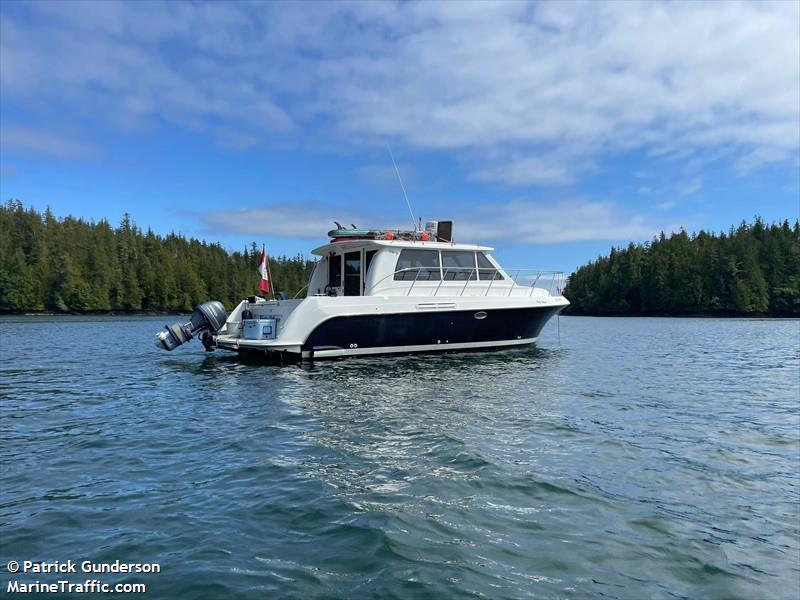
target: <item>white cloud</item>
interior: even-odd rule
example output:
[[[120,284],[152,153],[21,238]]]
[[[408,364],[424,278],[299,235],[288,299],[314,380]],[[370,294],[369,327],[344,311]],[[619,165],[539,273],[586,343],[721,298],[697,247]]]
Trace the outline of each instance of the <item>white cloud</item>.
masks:
[[[484,207],[463,207],[446,216],[454,219],[454,237],[461,242],[501,242],[514,245],[537,245],[583,241],[611,240],[616,241],[649,239],[665,226],[654,223],[648,216],[626,213],[613,203],[575,200],[539,203],[521,199]],[[350,209],[318,203],[283,203],[196,215],[206,226],[217,233],[233,233],[267,237],[271,236],[322,240],[328,230],[332,229],[334,219],[348,227],[351,223],[362,227],[399,228],[407,229],[409,224],[399,217],[388,217],[380,207],[370,207],[366,209]]]
[[[0,130],[0,145],[5,151],[12,150],[20,150],[26,152],[32,152],[65,159],[83,159],[96,157],[101,153],[100,148],[92,143],[79,140],[52,132],[12,126],[3,126]]]
[[[487,241],[492,242],[501,240],[505,243],[524,245],[536,245],[585,241],[614,240],[648,240],[662,228],[643,215],[627,214],[613,202],[592,202],[581,200],[572,200],[547,203],[536,203],[524,200],[516,200],[506,203],[492,206],[479,211],[465,212],[457,216],[454,236],[460,241]]]
[[[352,209],[318,203],[276,203],[276,204],[248,207],[227,211],[221,211],[196,215],[209,229],[219,233],[232,233],[262,236],[274,236],[290,238],[323,239],[327,231],[335,228],[334,220],[347,227],[352,224],[367,226],[367,215],[363,212]],[[373,212],[371,223],[381,222]]]
[[[643,151],[656,160],[730,159],[741,174],[767,164],[796,161],[800,134],[800,4],[796,2],[724,3],[720,2],[506,3],[149,3],[146,11],[138,3],[55,2],[4,6],[0,36],[0,80],[3,102],[36,103],[40,110],[67,104],[75,114],[130,128],[165,120],[192,130],[208,132],[225,147],[242,148],[259,143],[292,140],[298,144],[382,147],[388,138],[399,146],[444,150],[456,156],[477,179],[516,185],[560,185],[602,166],[613,155]]]
[[[699,177],[693,177],[686,181],[680,182],[677,187],[677,193],[682,196],[687,196],[692,195],[696,193],[702,189],[702,179]]]
[[[564,157],[556,158],[537,156],[531,156],[524,158],[513,157],[505,161],[493,161],[490,165],[475,172],[474,176],[480,180],[522,185],[529,184],[557,185],[569,183],[574,180],[576,168],[571,169],[569,163]]]

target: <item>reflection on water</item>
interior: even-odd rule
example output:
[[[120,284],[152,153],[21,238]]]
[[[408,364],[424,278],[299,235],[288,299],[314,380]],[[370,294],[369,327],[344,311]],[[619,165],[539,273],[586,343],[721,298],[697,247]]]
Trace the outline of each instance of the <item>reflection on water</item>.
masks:
[[[279,366],[219,352],[206,354],[196,342],[169,355],[151,347],[151,336],[164,319],[1,319],[0,562],[28,558],[157,561],[163,574],[145,580],[156,597],[415,597],[792,598],[800,584],[799,506],[798,321],[561,318],[561,344],[552,323],[536,347],[503,351],[361,358]],[[30,339],[47,339],[49,344],[32,346]]]
[[[366,377],[379,374],[387,368],[393,368],[398,374],[419,369],[432,370],[443,368],[456,369],[460,366],[468,368],[484,365],[494,367],[521,362],[527,365],[538,360],[544,360],[556,356],[562,351],[558,349],[543,349],[535,346],[498,350],[483,350],[467,352],[438,352],[422,354],[407,354],[372,356],[360,356],[337,359],[330,359],[296,362],[288,361],[283,364],[265,360],[263,356],[252,353],[237,354],[221,351],[204,354],[204,358],[199,362],[194,354],[189,357],[178,357],[176,352],[159,362],[168,366],[172,365],[180,369],[182,365],[190,365],[194,369],[227,369],[232,366],[243,365],[263,369],[266,373],[276,368],[291,371],[298,368],[306,372],[332,373],[350,370],[354,370]]]

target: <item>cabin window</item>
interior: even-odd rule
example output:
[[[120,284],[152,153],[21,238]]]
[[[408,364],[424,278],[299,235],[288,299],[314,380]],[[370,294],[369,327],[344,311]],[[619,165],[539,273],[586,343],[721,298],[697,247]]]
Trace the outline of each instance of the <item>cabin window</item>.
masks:
[[[401,253],[397,263],[394,275],[394,280],[422,281],[440,280],[440,272],[439,255],[438,251],[432,250],[404,249]]]
[[[473,280],[477,279],[475,263],[475,253],[464,251],[442,251],[441,255],[442,259],[443,276],[444,280],[449,281],[455,280],[460,281]]]
[[[328,285],[332,288],[336,288],[341,286],[342,263],[340,255],[331,254],[328,258]]]
[[[479,274],[481,280],[503,280],[504,278],[497,268],[491,263],[484,253],[478,251],[477,256],[477,262]]]
[[[371,263],[377,252],[377,250],[372,250],[368,251],[365,251],[364,268],[364,272],[362,280],[362,294],[366,290],[367,278],[371,264]]]
[[[372,261],[378,250],[365,251],[365,276],[368,274]]]

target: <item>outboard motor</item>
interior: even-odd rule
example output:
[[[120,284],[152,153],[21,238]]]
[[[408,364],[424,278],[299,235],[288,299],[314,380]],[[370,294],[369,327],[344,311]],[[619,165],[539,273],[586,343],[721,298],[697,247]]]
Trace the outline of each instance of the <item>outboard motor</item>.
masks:
[[[227,313],[222,303],[218,301],[210,301],[198,305],[191,315],[190,320],[184,324],[176,323],[166,326],[165,330],[158,332],[155,336],[155,346],[170,351],[193,338],[197,333],[202,333],[201,340],[207,352],[214,349],[213,334],[217,332],[225,325],[227,318]]]

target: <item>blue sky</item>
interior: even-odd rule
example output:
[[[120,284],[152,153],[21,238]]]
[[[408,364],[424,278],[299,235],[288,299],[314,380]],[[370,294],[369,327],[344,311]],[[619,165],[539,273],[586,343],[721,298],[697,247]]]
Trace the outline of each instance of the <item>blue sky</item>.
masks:
[[[661,230],[725,229],[758,213],[768,220],[798,218],[800,183],[800,3],[644,3],[402,2],[311,3],[13,2],[0,3],[0,194],[53,212],[118,222],[125,211],[142,227],[200,237],[236,249],[251,241],[266,241],[272,254],[306,252],[322,241],[333,220],[365,226],[401,226],[410,222],[386,147],[392,147],[417,217],[454,220],[456,240],[487,243],[506,266],[572,269],[616,245],[646,240]]]

